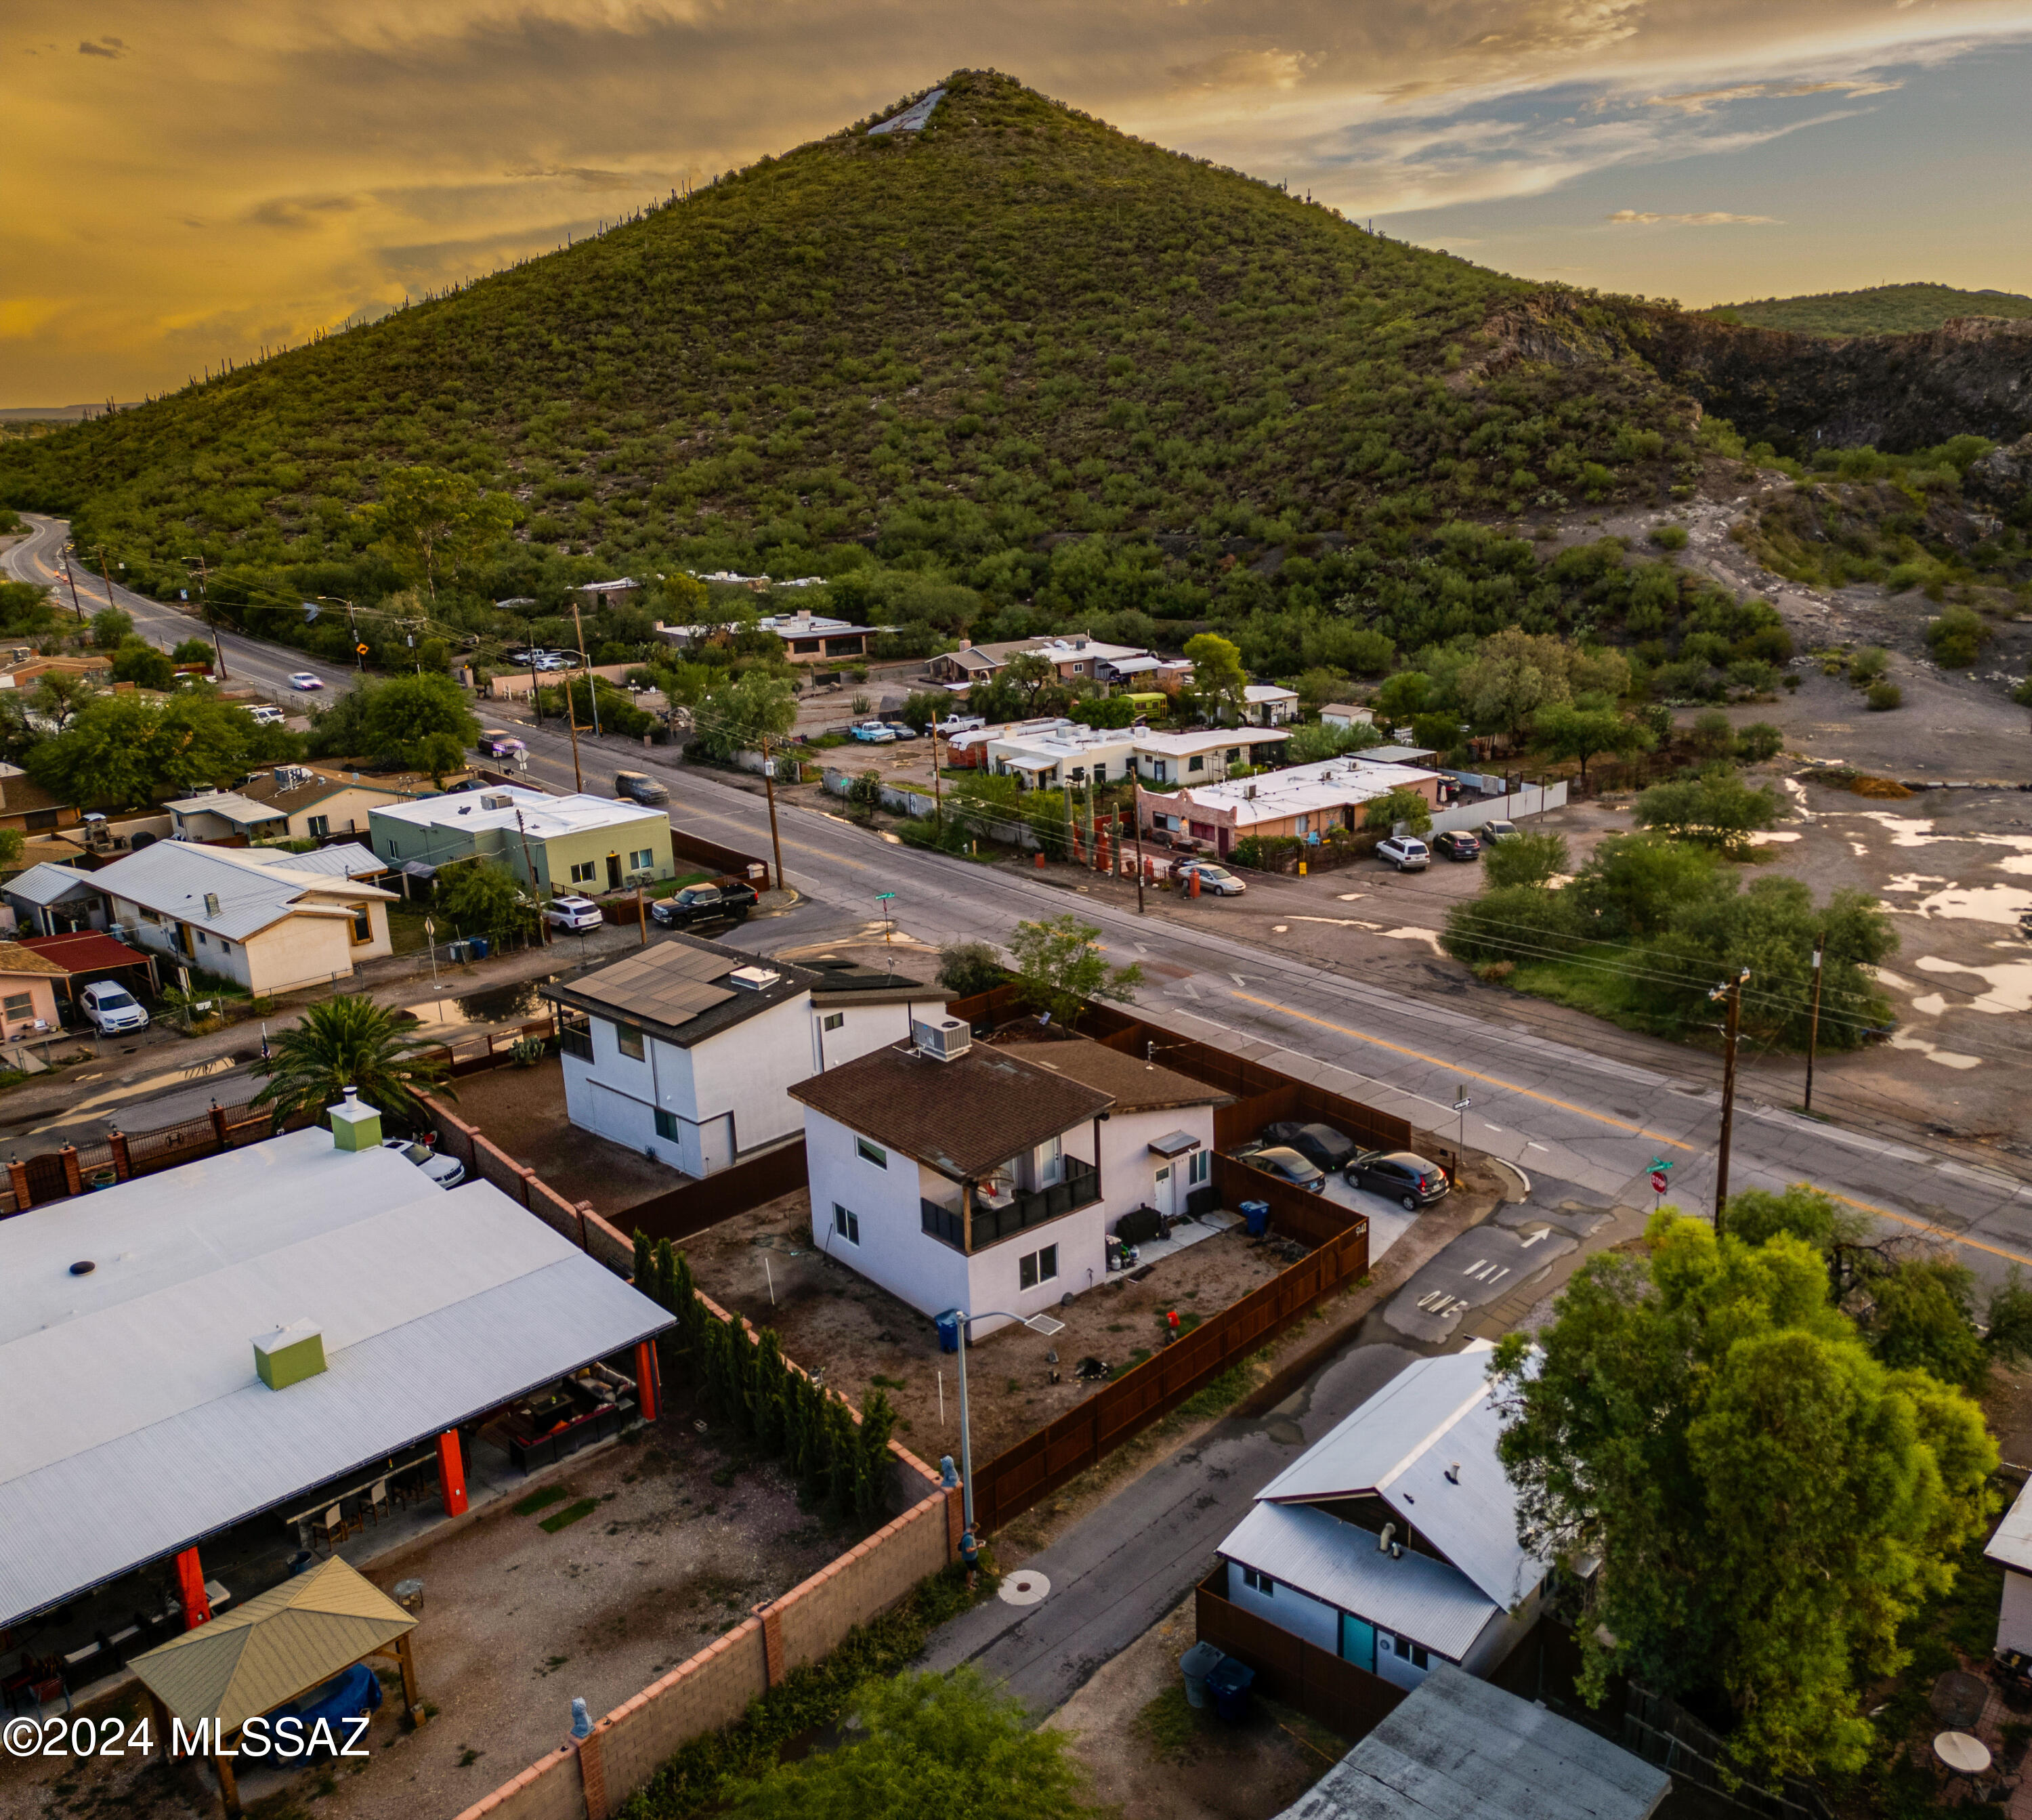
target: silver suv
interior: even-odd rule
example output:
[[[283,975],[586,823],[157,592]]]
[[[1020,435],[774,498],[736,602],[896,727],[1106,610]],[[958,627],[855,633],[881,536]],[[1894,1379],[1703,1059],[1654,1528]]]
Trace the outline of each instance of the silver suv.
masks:
[[[1430,863],[1430,851],[1425,843],[1414,836],[1392,836],[1380,843],[1374,850],[1378,859],[1393,865],[1399,871],[1427,869]]]
[[[601,927],[604,919],[599,905],[583,895],[570,895],[555,897],[545,910],[545,920],[555,929],[583,934]]]

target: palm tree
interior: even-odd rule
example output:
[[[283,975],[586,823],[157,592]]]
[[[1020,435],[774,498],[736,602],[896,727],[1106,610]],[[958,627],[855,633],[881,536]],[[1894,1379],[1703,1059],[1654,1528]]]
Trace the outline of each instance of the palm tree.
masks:
[[[446,1082],[446,1060],[423,1053],[436,1045],[401,1031],[392,1013],[364,996],[340,995],[308,1007],[298,1023],[275,1037],[271,1056],[255,1063],[252,1072],[271,1077],[252,1104],[271,1108],[277,1124],[300,1112],[308,1112],[322,1125],[326,1108],[341,1101],[346,1087],[357,1088],[360,1099],[391,1118],[409,1119],[426,1116],[417,1095],[428,1089],[457,1097]]]

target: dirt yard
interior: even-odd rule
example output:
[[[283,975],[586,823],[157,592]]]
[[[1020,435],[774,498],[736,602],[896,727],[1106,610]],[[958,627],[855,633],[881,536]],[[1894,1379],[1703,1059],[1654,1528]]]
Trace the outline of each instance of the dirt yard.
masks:
[[[899,1413],[898,1438],[924,1459],[959,1450],[955,1358],[940,1354],[932,1320],[816,1250],[811,1235],[807,1198],[801,1191],[724,1221],[685,1245],[703,1291],[760,1325],[774,1325],[789,1355],[856,1401],[868,1388],[882,1388]],[[1054,1311],[1066,1330],[1051,1339],[1012,1326],[978,1342],[969,1354],[969,1392],[975,1459],[984,1461],[1091,1394],[1073,1371],[1080,1358],[1093,1355],[1114,1367],[1135,1364],[1163,1344],[1165,1314],[1175,1306],[1187,1327],[1228,1306],[1287,1267],[1283,1250],[1274,1241],[1251,1242],[1238,1226],[1161,1261],[1137,1283],[1118,1276]]]
[[[424,1695],[435,1712],[420,1732],[405,1732],[391,1666],[383,1681],[391,1689],[370,1730],[371,1760],[242,1777],[243,1799],[267,1820],[434,1820],[464,1810],[566,1738],[575,1695],[599,1717],[832,1558],[850,1540],[800,1509],[794,1489],[774,1464],[730,1468],[681,1397],[655,1430],[592,1456],[517,1504],[501,1504],[462,1530],[372,1564],[369,1576],[385,1588],[411,1575],[424,1579],[426,1603],[415,1643]],[[136,1820],[211,1820],[219,1810],[143,1760],[98,1758],[83,1770],[70,1759],[0,1762],[0,1817],[27,1820],[118,1809]]]

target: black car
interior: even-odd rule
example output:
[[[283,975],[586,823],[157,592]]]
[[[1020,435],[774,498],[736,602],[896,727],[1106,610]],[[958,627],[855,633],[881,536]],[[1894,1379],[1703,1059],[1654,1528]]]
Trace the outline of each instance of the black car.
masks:
[[[1434,850],[1450,860],[1459,861],[1472,861],[1479,859],[1482,844],[1474,834],[1463,831],[1451,830],[1440,833],[1431,842]]]
[[[686,886],[670,898],[657,900],[650,906],[649,914],[661,928],[686,929],[703,924],[726,921],[741,922],[758,900],[758,892],[751,884],[729,877],[711,882]]]
[[[1287,1147],[1249,1148],[1238,1153],[1239,1160],[1248,1166],[1314,1193],[1324,1193],[1325,1178],[1322,1172],[1299,1153]]]
[[[1346,1168],[1343,1175],[1348,1186],[1376,1193],[1395,1201],[1408,1212],[1416,1212],[1444,1198],[1449,1190],[1448,1181],[1440,1168],[1415,1153],[1404,1151],[1373,1151],[1358,1154]]]
[[[1360,1146],[1338,1130],[1319,1123],[1279,1122],[1265,1127],[1260,1135],[1262,1144],[1294,1149],[1320,1169],[1329,1173],[1340,1172],[1360,1153]]]

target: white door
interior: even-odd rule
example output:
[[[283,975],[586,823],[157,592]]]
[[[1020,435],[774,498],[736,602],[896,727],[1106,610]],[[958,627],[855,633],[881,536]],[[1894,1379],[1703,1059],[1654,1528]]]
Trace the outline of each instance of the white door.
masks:
[[[1157,1211],[1168,1216],[1175,1213],[1173,1179],[1174,1170],[1169,1164],[1158,1165],[1155,1172],[1152,1199],[1152,1204]]]

